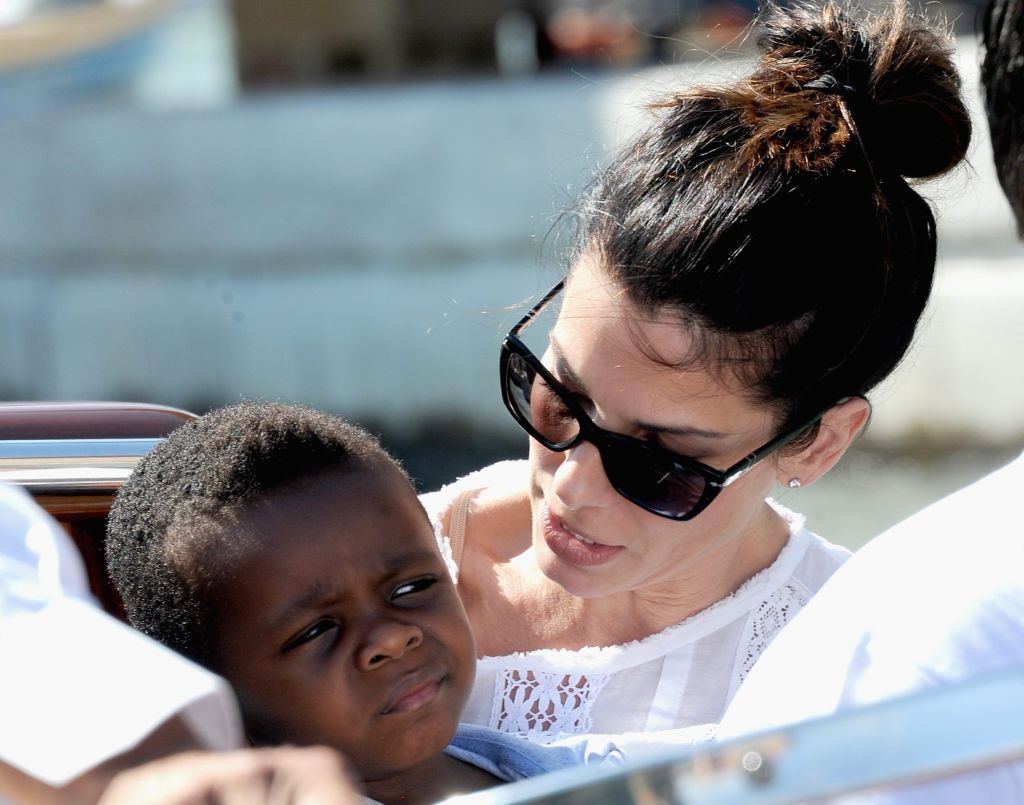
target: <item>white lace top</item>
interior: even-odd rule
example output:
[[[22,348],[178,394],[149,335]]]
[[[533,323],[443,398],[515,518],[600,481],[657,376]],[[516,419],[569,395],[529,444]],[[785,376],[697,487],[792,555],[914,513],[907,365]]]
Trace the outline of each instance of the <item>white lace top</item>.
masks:
[[[830,543],[803,528],[803,518],[769,501],[791,525],[790,539],[773,564],[744,583],[735,593],[664,631],[625,645],[564,650],[539,650],[479,659],[474,687],[462,720],[545,742],[573,734],[642,732],[717,723],[738,687],[769,642],[850,555],[848,550]],[[449,539],[440,529],[441,516],[462,491],[487,487],[496,474],[523,473],[525,462],[503,462],[480,471],[421,498],[438,531],[442,552],[451,560]]]

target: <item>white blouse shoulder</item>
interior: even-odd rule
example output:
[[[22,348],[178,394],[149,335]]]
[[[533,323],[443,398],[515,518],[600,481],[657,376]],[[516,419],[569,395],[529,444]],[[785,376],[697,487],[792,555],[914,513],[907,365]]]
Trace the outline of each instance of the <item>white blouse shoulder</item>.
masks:
[[[790,525],[790,538],[775,561],[729,596],[681,622],[641,640],[619,645],[586,647],[576,650],[547,649],[481,658],[464,720],[543,742],[574,734],[652,731],[717,723],[738,687],[764,649],[851,553],[803,528],[803,518],[770,501]],[[501,462],[421,498],[437,527],[448,504],[460,492],[526,473],[525,462]],[[447,556],[451,557],[447,536],[438,529],[438,540]]]

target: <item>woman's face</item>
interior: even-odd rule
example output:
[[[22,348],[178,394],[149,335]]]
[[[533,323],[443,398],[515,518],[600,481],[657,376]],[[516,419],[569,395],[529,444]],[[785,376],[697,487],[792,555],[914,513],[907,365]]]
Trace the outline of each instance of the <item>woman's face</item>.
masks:
[[[573,269],[543,362],[602,428],[646,440],[723,470],[776,435],[777,423],[773,412],[757,405],[698,364],[684,369],[668,368],[683,361],[690,352],[691,337],[670,313],[646,315],[608,278],[595,257],[584,257]],[[761,463],[723,491],[708,508],[691,521],[674,521],[649,513],[618,494],[608,483],[597,448],[585,441],[563,453],[551,452],[531,439],[530,449],[534,547],[541,572],[576,596],[597,597],[630,591],[677,590],[688,578],[699,586],[762,553],[765,545],[778,536],[780,521],[764,500],[776,479],[777,467],[774,457]]]

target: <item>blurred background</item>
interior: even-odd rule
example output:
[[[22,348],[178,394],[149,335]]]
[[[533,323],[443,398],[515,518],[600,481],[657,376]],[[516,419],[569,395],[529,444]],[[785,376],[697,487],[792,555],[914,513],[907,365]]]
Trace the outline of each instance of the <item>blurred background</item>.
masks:
[[[552,225],[607,155],[644,121],[643,103],[686,83],[736,75],[748,66],[753,44],[746,32],[755,6],[742,0],[103,0],[0,0],[0,398],[7,400],[133,400],[174,405],[197,413],[244,398],[298,401],[343,414],[378,432],[426,491],[494,459],[525,456],[527,442],[502,408],[496,380],[499,342],[522,308],[560,275],[560,242]],[[873,399],[875,414],[869,431],[831,474],[810,488],[780,492],[782,502],[807,514],[810,528],[851,547],[1024,450],[1024,253],[995,180],[977,93],[976,5],[928,4],[952,21],[977,135],[967,167],[921,189],[937,209],[941,239],[936,293],[915,351]]]

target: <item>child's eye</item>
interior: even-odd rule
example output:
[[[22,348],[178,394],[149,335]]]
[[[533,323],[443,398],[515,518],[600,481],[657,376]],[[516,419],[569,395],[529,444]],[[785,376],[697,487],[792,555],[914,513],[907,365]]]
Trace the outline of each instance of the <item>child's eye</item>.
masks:
[[[392,600],[427,590],[435,584],[437,580],[435,577],[427,577],[403,583],[393,590],[390,597]]]
[[[323,635],[339,627],[337,621],[327,618],[321,618],[297,635],[289,640],[283,647],[282,651],[287,652],[302,645],[314,640]]]

